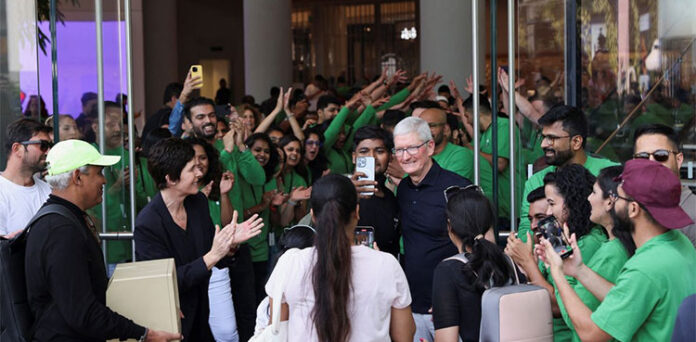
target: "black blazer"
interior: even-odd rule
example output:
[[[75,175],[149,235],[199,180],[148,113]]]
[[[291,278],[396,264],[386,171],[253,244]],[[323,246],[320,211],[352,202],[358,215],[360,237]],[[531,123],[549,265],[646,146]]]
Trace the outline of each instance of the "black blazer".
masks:
[[[134,237],[136,248],[136,257],[138,261],[168,258],[174,258],[176,267],[180,305],[184,317],[182,321],[182,333],[185,339],[191,341],[214,341],[208,323],[209,313],[208,288],[210,273],[202,258],[211,248],[214,235],[214,225],[210,216],[207,197],[200,192],[195,195],[188,196],[183,202],[187,213],[187,230],[182,229],[175,223],[164,203],[159,192],[152,200],[137,216]],[[220,267],[227,267],[222,263],[218,263]]]

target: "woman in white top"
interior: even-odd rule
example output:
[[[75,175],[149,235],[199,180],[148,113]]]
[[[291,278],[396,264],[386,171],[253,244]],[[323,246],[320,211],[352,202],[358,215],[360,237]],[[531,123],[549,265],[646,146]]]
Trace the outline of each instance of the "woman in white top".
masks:
[[[319,179],[312,187],[311,199],[312,215],[317,225],[317,235],[314,247],[301,250],[293,249],[285,253],[278,262],[266,285],[266,293],[273,294],[278,287],[283,288],[283,298],[270,298],[270,302],[282,299],[281,321],[288,321],[288,335],[290,341],[320,341],[324,342],[367,341],[385,341],[412,342],[415,327],[410,308],[411,298],[406,278],[399,264],[393,256],[361,245],[353,245],[354,231],[358,221],[358,198],[355,188],[349,179],[340,175],[329,175]]]

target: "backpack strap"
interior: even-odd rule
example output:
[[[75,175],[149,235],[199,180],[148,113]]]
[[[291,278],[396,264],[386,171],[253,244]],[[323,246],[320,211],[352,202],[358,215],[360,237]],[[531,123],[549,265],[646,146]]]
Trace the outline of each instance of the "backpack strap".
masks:
[[[61,216],[69,220],[73,224],[79,227],[81,232],[86,236],[84,229],[81,229],[82,223],[78,219],[69,209],[62,205],[58,204],[47,204],[39,209],[26,226],[24,234],[28,234],[33,225],[40,219],[47,215],[52,214],[56,214]]]

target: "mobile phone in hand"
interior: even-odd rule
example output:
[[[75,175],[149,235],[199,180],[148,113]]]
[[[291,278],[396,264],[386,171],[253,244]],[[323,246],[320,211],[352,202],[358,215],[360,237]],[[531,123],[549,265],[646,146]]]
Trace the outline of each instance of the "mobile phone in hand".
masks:
[[[202,87],[203,78],[203,74],[202,65],[193,65],[190,67],[190,71],[192,78],[197,76],[200,77],[200,85],[199,85],[194,88],[199,89]]]
[[[369,226],[358,226],[355,228],[354,243],[356,245],[363,245],[372,248],[374,243],[374,228]]]
[[[538,223],[539,230],[546,240],[550,242],[556,252],[564,259],[572,255],[573,251],[571,247],[566,243],[564,238],[563,229],[560,224],[554,216],[549,216]]]
[[[356,157],[356,172],[360,172],[364,173],[367,177],[359,177],[358,180],[366,180],[375,181],[375,161],[374,157],[364,156],[366,157]],[[367,194],[372,195],[374,194],[374,187],[368,187],[373,190],[369,192],[363,192],[363,194]]]

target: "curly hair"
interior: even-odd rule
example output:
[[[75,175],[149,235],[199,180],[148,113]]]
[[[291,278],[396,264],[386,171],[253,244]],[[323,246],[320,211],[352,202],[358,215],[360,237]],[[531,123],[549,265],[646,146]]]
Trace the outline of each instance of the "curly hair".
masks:
[[[591,206],[587,198],[592,191],[595,180],[595,177],[586,169],[582,166],[577,164],[571,164],[548,174],[544,178],[544,185],[552,184],[557,188],[559,193],[564,198],[564,206],[563,210],[568,213],[567,223],[571,233],[575,233],[577,240],[589,233],[593,225],[590,220],[591,210]]]
[[[219,155],[217,150],[213,146],[203,139],[195,137],[189,137],[183,140],[187,142],[192,146],[197,145],[202,146],[208,158],[208,169],[206,174],[199,180],[199,184],[207,185],[211,181],[213,181],[213,185],[210,194],[208,198],[213,201],[220,201],[220,182],[222,175],[222,167],[219,161]]]

